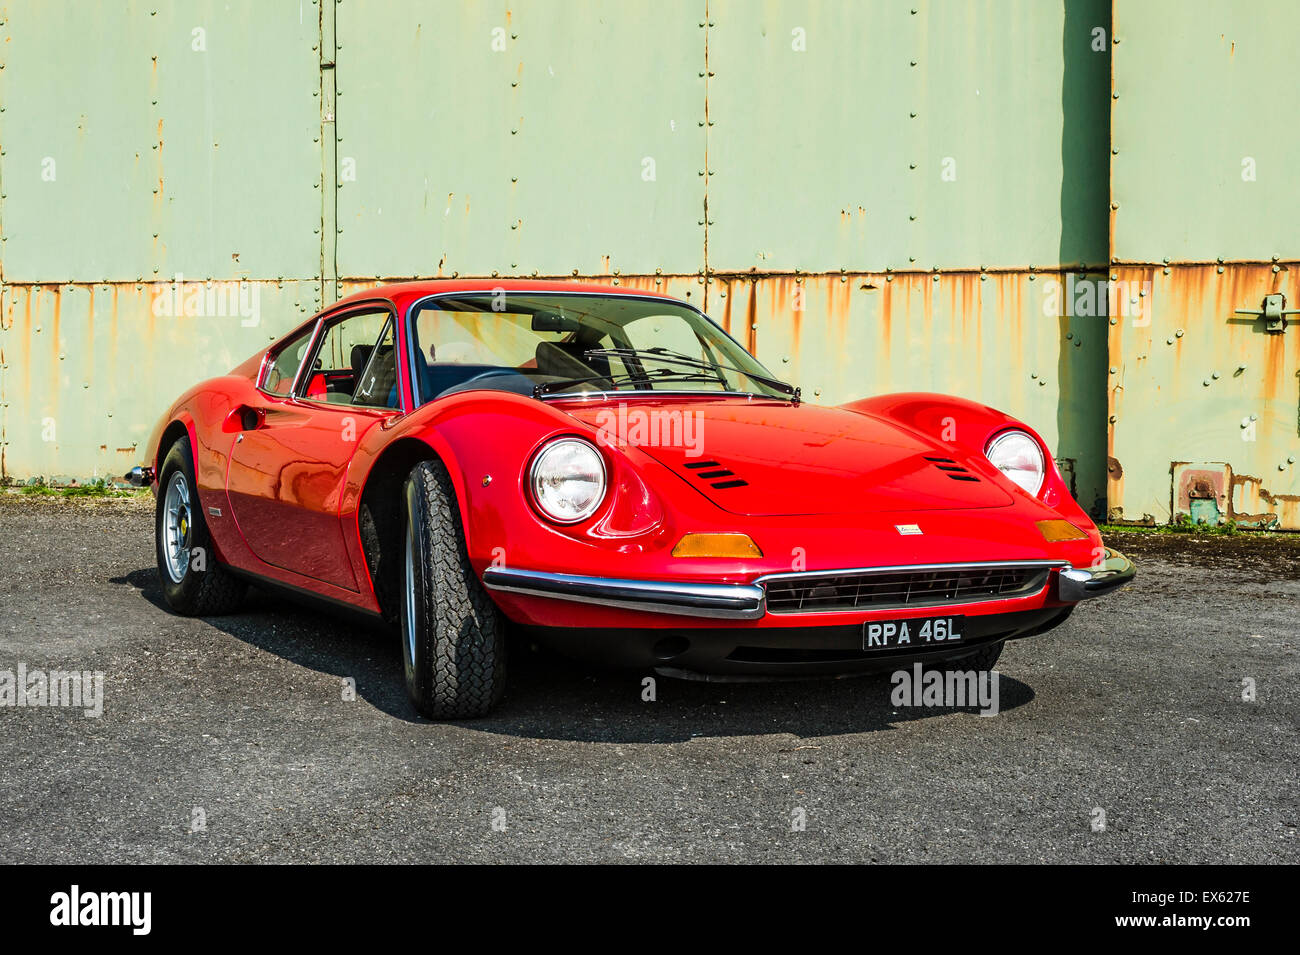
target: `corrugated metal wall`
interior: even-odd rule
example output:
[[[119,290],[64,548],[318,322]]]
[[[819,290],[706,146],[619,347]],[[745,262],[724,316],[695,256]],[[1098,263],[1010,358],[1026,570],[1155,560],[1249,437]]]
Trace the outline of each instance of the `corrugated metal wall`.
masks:
[[[136,448],[169,401],[194,381],[226,370],[322,304],[322,124],[319,8],[308,3],[214,2],[9,2],[0,5],[0,404],[4,474],[20,480],[40,475],[57,480],[119,474],[137,460]],[[176,275],[211,286],[169,290]]]
[[[1270,332],[1260,317],[1235,312],[1259,308],[1268,293],[1284,293],[1288,309],[1300,304],[1294,273],[1300,258],[1300,187],[1297,176],[1300,130],[1286,104],[1300,87],[1294,40],[1300,30],[1300,7],[1292,3],[1226,4],[1205,0],[1118,0],[1115,4],[1114,103],[1111,114],[1112,270],[1118,280],[1149,289],[1150,313],[1113,324],[1110,345],[1110,507],[1117,519],[1164,522],[1181,514],[1213,522],[1230,517],[1246,525],[1300,528],[1300,328]]]
[[[670,0],[650,6],[589,0],[500,3],[339,1],[90,3],[0,1],[0,406],[5,474],[19,479],[121,474],[161,408],[187,383],[222,371],[326,302],[382,278],[573,274],[668,291],[702,304],[770,366],[827,404],[883,391],[921,389],[963,394],[1025,417],[1058,449],[1082,502],[1101,515],[1109,501],[1124,517],[1169,515],[1171,461],[1229,460],[1254,474],[1293,432],[1263,427],[1246,457],[1229,458],[1218,444],[1179,443],[1192,421],[1151,442],[1160,387],[1202,388],[1194,347],[1215,355],[1226,335],[1218,308],[1230,295],[1177,266],[1165,277],[1160,259],[1269,258],[1295,251],[1252,224],[1296,203],[1263,187],[1229,204],[1213,174],[1235,145],[1201,145],[1206,101],[1276,165],[1295,139],[1255,107],[1280,56],[1258,49],[1219,68],[1215,20],[1258,20],[1251,37],[1275,37],[1264,14],[1161,10],[1122,0],[1112,101],[1109,2]],[[1107,315],[1061,303],[1076,277],[1103,281],[1112,254],[1118,274],[1155,263],[1151,325],[1108,324]],[[1170,281],[1199,304],[1163,371],[1140,335],[1160,341],[1175,300]],[[1256,413],[1296,425],[1295,378]],[[1276,279],[1269,263],[1238,278],[1243,304]],[[1189,52],[1167,25],[1187,19],[1201,32]],[[1225,363],[1196,421],[1233,379]],[[1280,483],[1239,493],[1275,495]]]

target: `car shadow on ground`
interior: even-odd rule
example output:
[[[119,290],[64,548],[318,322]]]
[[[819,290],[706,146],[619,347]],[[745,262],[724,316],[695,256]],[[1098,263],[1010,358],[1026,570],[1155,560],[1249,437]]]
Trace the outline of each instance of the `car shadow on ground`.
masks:
[[[597,669],[537,647],[522,638],[512,638],[508,647],[508,680],[504,702],[486,718],[452,722],[468,729],[526,739],[616,743],[670,743],[696,738],[783,734],[811,738],[889,730],[901,723],[960,713],[979,720],[979,707],[896,707],[890,699],[894,688],[889,675],[779,682],[733,683],[693,682],[647,672]],[[289,601],[253,588],[241,613],[204,618],[206,623],[244,643],[316,671],[356,679],[357,696],[389,716],[409,723],[437,725],[422,718],[407,700],[396,632]],[[110,581],[134,587],[142,598],[163,613],[171,613],[164,600],[155,569],[147,567]],[[1035,697],[1031,687],[1002,673],[999,680],[998,712],[1019,708]]]

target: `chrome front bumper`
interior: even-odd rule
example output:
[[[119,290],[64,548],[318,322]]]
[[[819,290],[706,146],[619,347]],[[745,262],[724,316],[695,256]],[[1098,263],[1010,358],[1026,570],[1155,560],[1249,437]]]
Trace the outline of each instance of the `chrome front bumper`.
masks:
[[[761,586],[754,585],[653,581],[595,577],[488,567],[483,578],[485,586],[492,590],[533,595],[642,611],[699,617],[749,620],[761,618],[765,613],[765,592]]]
[[[1075,602],[1109,593],[1132,581],[1136,573],[1134,563],[1116,550],[1106,549],[1102,561],[1093,567],[1064,569],[1059,573],[1058,594],[1062,601]]]
[[[564,574],[490,566],[484,573],[483,582],[489,590],[521,594],[656,613],[716,619],[755,620],[767,615],[766,591],[761,582],[752,584],[722,584],[624,579]],[[1131,581],[1136,576],[1133,563],[1117,551],[1107,550],[1101,564],[1091,568],[1060,567],[1058,575],[1058,596],[1061,601],[1074,602],[1106,594]],[[872,568],[873,572],[887,572],[904,568]],[[822,611],[827,617],[849,611]],[[943,608],[931,605],[937,611]]]

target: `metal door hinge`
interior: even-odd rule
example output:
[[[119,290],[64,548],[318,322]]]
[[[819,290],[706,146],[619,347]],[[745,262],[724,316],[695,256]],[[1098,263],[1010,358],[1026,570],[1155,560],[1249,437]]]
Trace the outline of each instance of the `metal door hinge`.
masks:
[[[1264,320],[1265,331],[1269,333],[1280,333],[1284,332],[1288,324],[1286,316],[1300,314],[1300,309],[1287,309],[1285,295],[1281,293],[1273,293],[1264,296],[1261,305],[1261,309],[1236,309],[1233,314],[1261,316]]]

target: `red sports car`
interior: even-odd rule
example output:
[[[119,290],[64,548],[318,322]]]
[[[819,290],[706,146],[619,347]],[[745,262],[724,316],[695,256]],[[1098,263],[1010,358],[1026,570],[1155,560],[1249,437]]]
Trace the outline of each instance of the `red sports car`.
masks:
[[[991,669],[1006,640],[1041,633],[1063,622],[1077,601],[1114,590],[1135,576],[1131,561],[1104,547],[1096,527],[1069,494],[1042,439],[1029,427],[984,405],[934,394],[893,394],[826,408],[806,403],[695,307],[672,298],[623,288],[548,282],[432,281],[389,285],[346,297],[222,377],[193,386],[167,410],[148,441],[149,460],[127,478],[155,490],[157,560],[166,600],[179,613],[206,615],[234,609],[250,580],[327,601],[397,624],[411,701],[427,717],[484,715],[504,693],[506,622],[563,651],[616,665],[653,667],[673,675],[736,679],[864,672],[924,661]]]

